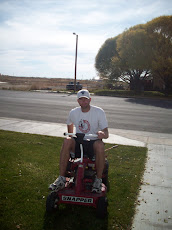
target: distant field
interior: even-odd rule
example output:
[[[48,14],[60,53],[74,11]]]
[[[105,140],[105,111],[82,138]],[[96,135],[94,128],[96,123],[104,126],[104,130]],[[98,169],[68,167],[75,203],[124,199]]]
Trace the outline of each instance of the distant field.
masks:
[[[64,90],[66,89],[66,85],[70,82],[74,80],[72,79],[65,78],[67,79],[59,78],[46,78],[26,77],[16,77],[4,75],[0,75],[0,89],[20,90],[47,90],[47,89],[56,91],[60,90]],[[101,89],[102,87],[102,82],[101,82],[94,80],[76,80],[79,81],[83,86],[83,88],[88,88],[89,90],[96,89]]]

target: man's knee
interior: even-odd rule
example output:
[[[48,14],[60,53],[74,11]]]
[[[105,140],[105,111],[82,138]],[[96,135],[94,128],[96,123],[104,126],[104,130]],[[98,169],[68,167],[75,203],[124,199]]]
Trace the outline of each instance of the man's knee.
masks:
[[[69,137],[68,137],[65,139],[64,140],[62,148],[64,149],[73,150],[75,146],[75,142],[73,138]]]
[[[104,152],[104,145],[103,141],[99,140],[98,140],[96,141],[95,141],[94,145],[94,149],[95,153]]]

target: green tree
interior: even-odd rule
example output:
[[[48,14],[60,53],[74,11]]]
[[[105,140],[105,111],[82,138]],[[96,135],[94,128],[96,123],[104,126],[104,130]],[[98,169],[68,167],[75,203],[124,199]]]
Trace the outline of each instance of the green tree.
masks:
[[[141,90],[142,86],[142,82],[145,77],[150,73],[150,62],[149,60],[151,56],[150,52],[150,48],[149,41],[147,38],[146,32],[143,25],[138,25],[124,32],[120,35],[114,38],[107,40],[100,49],[96,57],[96,62],[95,66],[101,78],[107,79],[112,81],[120,78],[124,81],[130,84],[130,89],[137,91]],[[144,49],[146,45],[146,50]]]
[[[107,79],[109,78],[112,72],[111,60],[114,56],[118,56],[118,53],[116,47],[116,43],[117,37],[115,37],[113,38],[107,39],[100,49],[96,57],[95,66],[99,74],[100,78]]]
[[[171,37],[172,29],[171,16],[164,16],[153,20],[145,24],[138,25],[133,27],[114,38],[108,39],[103,45],[100,49],[96,57],[96,61],[95,66],[101,78],[112,80],[121,78],[124,81],[128,82],[130,85],[130,89],[137,91],[140,91],[143,87],[144,79],[152,74],[156,79],[157,77],[161,78],[162,82],[168,82],[168,86],[171,78],[171,50],[171,43],[172,39]]]
[[[165,94],[168,95],[171,91],[172,93],[172,16],[162,16],[157,18],[156,18],[146,24],[147,31],[152,41],[152,45],[154,53],[151,70],[153,75],[156,82],[161,82],[161,85],[162,83]]]
[[[150,43],[146,32],[143,25],[138,25],[126,31],[118,37],[117,43],[118,57],[116,57],[112,58],[112,64],[114,68],[118,67],[118,73],[120,73],[120,78],[124,81],[128,81],[130,85],[130,89],[132,90],[139,91],[142,89],[143,85],[143,81],[150,73],[150,65],[152,58],[152,54],[151,43]]]

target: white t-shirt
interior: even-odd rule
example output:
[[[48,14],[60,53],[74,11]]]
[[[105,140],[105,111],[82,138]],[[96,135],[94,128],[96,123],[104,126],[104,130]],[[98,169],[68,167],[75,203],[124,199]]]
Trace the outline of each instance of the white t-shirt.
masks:
[[[104,110],[98,107],[94,106],[90,106],[90,110],[87,112],[82,112],[81,108],[79,107],[77,107],[71,110],[69,114],[69,116],[67,120],[67,125],[69,125],[74,124],[74,125],[76,129],[76,133],[93,134],[97,134],[97,132],[102,130],[108,127],[108,125],[106,117]],[[97,139],[95,138],[88,138],[91,139]]]

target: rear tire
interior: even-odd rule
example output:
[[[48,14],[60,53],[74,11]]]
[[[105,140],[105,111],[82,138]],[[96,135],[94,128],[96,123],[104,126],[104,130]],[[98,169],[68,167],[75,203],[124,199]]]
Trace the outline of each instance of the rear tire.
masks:
[[[97,204],[97,208],[96,213],[98,218],[105,218],[107,214],[107,208],[108,204],[107,197],[100,197]]]
[[[46,202],[46,210],[49,214],[50,213],[54,212],[58,210],[58,202],[59,198],[56,192],[51,192],[48,196]]]

